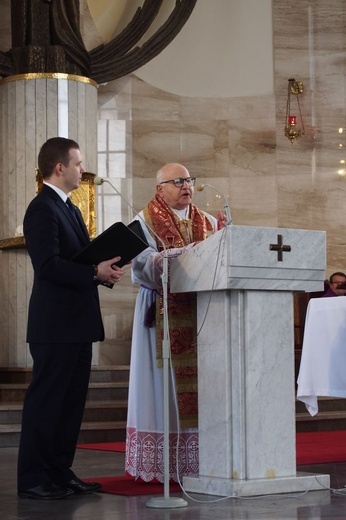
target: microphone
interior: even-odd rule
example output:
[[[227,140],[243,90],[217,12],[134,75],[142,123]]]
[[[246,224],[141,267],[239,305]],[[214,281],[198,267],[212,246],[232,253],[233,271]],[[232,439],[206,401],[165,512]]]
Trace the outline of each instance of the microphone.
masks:
[[[224,194],[211,185],[209,184],[203,184],[203,183],[196,186],[197,191],[203,191],[205,187],[209,187],[215,191],[223,198],[224,202],[224,207],[226,215],[227,222],[227,226],[232,224],[232,219],[231,217],[229,205],[227,200]]]
[[[105,182],[107,182],[106,180],[98,176],[95,176],[94,179],[94,185],[101,185]]]

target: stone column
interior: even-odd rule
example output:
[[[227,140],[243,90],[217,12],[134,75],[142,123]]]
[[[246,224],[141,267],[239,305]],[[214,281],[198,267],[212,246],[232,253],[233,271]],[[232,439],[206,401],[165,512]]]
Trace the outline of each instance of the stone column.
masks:
[[[9,367],[26,367],[31,365],[31,357],[27,348],[26,339],[27,312],[33,278],[33,270],[21,235],[23,218],[27,206],[36,193],[36,178],[37,158],[41,145],[49,138],[57,136],[72,138],[78,142],[81,148],[84,166],[87,171],[95,172],[97,163],[97,84],[88,78],[59,73],[33,73],[8,77],[0,81],[0,267],[0,366]]]

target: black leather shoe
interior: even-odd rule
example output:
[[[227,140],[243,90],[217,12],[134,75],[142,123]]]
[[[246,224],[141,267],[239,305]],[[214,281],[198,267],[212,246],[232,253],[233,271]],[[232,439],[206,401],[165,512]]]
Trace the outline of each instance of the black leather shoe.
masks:
[[[40,500],[48,500],[59,499],[64,498],[73,494],[73,492],[66,486],[58,486],[52,483],[48,482],[41,485],[22,491],[18,490],[18,496],[21,498],[28,498]]]
[[[94,492],[99,490],[102,486],[100,483],[96,482],[85,482],[80,479],[76,476],[75,478],[66,483],[65,486],[71,490],[76,494],[83,494]]]

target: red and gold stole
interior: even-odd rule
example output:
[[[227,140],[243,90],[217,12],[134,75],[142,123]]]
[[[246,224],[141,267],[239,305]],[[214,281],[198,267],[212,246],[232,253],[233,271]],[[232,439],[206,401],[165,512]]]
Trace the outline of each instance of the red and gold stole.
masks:
[[[173,293],[169,292],[168,299],[169,331],[172,361],[176,376],[176,385],[178,397],[178,404],[181,427],[198,427],[197,362],[197,331],[196,308],[196,293]],[[180,219],[177,215],[164,201],[160,196],[156,195],[144,210],[144,216],[147,223],[161,238],[168,249],[182,247],[190,243],[202,241],[214,232],[214,226],[205,214],[194,205],[190,203],[188,219]],[[156,306],[156,337],[158,366],[162,366],[163,314],[163,303],[162,294],[157,297]],[[163,251],[162,244],[153,236],[156,241],[158,250]]]

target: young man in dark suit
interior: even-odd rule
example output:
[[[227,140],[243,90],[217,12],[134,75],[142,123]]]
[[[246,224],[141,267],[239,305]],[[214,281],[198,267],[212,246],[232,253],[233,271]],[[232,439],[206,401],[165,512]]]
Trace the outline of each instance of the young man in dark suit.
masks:
[[[119,257],[101,263],[97,266],[79,264],[71,260],[74,254],[81,250],[90,240],[79,209],[71,204],[67,194],[78,188],[84,171],[79,146],[74,140],[56,137],[43,144],[38,157],[38,167],[44,181],[42,189],[29,205],[24,218],[24,234],[27,248],[34,270],[34,280],[29,306],[27,337],[33,361],[32,381],[26,393],[23,410],[21,438],[18,459],[18,495],[23,498],[46,499],[64,498],[74,493],[88,493],[99,490],[101,485],[95,482],[85,482],[78,478],[71,469],[73,462],[87,394],[92,354],[92,342],[103,341],[104,332],[99,301],[98,283],[115,284],[125,272],[115,265]]]

